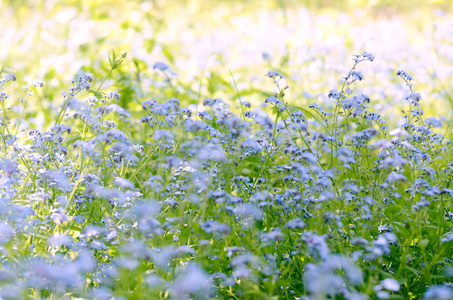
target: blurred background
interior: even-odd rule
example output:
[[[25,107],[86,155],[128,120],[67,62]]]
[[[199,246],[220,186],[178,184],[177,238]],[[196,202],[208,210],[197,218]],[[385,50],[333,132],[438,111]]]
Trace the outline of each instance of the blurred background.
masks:
[[[397,123],[404,105],[402,99],[408,91],[404,84],[394,73],[401,68],[414,77],[415,90],[423,96],[426,114],[443,116],[449,130],[453,104],[453,0],[376,0],[372,1],[354,0],[252,1],[228,0],[206,1],[197,0],[157,1],[120,0],[64,1],[0,0],[0,72],[16,74],[18,81],[8,87],[10,114],[14,114],[24,92],[19,88],[34,79],[42,79],[46,84],[28,110],[30,122],[23,124],[25,130],[29,126],[42,127],[50,124],[62,102],[60,94],[70,87],[70,81],[74,76],[89,73],[94,75],[96,88],[110,70],[108,55],[111,50],[128,52],[126,60],[103,84],[104,92],[118,90],[122,97],[119,104],[133,112],[139,111],[141,101],[148,99],[165,100],[171,97],[178,97],[184,106],[192,105],[194,109],[204,98],[221,98],[234,104],[237,95],[233,77],[243,101],[250,101],[253,107],[261,107],[265,97],[275,92],[272,81],[264,76],[270,70],[275,70],[285,75],[290,87],[285,100],[293,104],[304,105],[315,102],[326,106],[330,105],[327,95],[331,89],[339,89],[343,78],[352,65],[351,55],[366,51],[375,54],[376,61],[363,63],[359,69],[365,76],[364,81],[355,84],[353,92],[361,92],[370,96],[374,110],[384,114],[386,120]],[[165,63],[169,68],[163,71],[155,67],[156,62]]]

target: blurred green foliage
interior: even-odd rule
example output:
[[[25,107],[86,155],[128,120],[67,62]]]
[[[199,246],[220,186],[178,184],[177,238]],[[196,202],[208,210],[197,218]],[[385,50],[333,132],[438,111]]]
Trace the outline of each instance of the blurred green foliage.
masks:
[[[1,17],[0,22],[1,29],[0,70],[18,75],[18,86],[36,78],[42,79],[46,84],[40,110],[29,109],[34,118],[43,113],[47,125],[60,104],[59,97],[75,74],[91,73],[99,84],[110,71],[108,56],[111,49],[130,53],[124,63],[106,80],[105,87],[118,90],[122,95],[121,105],[133,111],[140,108],[140,102],[147,98],[163,98],[177,96],[183,103],[196,104],[205,97],[218,97],[233,101],[235,93],[229,73],[229,68],[237,76],[240,92],[252,102],[261,103],[263,94],[271,94],[262,78],[269,69],[276,69],[287,76],[290,87],[288,101],[309,101],[303,92],[309,92],[314,96],[335,87],[335,78],[341,78],[345,71],[330,65],[334,59],[339,66],[352,54],[364,50],[364,44],[358,43],[352,29],[365,25],[378,27],[382,20],[399,19],[415,49],[424,43],[435,26],[438,9],[449,15],[453,2],[446,0],[413,1],[309,0],[241,1],[237,0],[209,1],[135,1],[104,0],[86,1],[64,1],[0,0]],[[274,46],[272,57],[250,67],[248,55],[260,58],[265,48],[256,47],[250,38],[253,31],[245,33],[245,21],[258,27],[269,22],[287,29],[288,34],[284,43]],[[418,85],[430,94],[441,92],[448,103],[451,93],[445,77],[433,84]],[[178,74],[168,79],[151,67],[155,61],[164,61]],[[328,50],[333,39],[344,39],[344,49]],[[273,26],[263,30],[263,44],[267,48],[265,32]],[[316,46],[321,43],[328,47],[320,52]],[[299,28],[307,24],[312,27],[298,33]],[[346,23],[338,23],[345,16],[350,20]],[[430,109],[439,110],[441,106],[434,104]],[[22,96],[12,91],[15,100]],[[438,64],[446,63],[438,55]],[[314,49],[305,51],[301,44]],[[205,41],[200,45],[192,44],[201,40]],[[260,50],[254,53],[248,48]],[[394,70],[389,70],[388,74],[394,74]],[[331,18],[327,23],[323,18]],[[268,37],[281,34],[277,32]]]

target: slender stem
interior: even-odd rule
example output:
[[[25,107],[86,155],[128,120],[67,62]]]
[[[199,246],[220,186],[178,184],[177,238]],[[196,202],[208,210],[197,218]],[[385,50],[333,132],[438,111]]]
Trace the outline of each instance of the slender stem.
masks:
[[[233,80],[233,81],[237,94],[240,104],[241,112],[242,112],[241,117],[244,121],[245,116],[244,113],[243,104],[238,90],[236,82],[232,73],[230,69],[229,70],[229,71]]]
[[[113,69],[112,67],[107,75],[103,80],[98,87],[98,89],[96,91],[96,95],[98,94],[101,88],[105,82],[109,77],[111,74],[113,70]]]

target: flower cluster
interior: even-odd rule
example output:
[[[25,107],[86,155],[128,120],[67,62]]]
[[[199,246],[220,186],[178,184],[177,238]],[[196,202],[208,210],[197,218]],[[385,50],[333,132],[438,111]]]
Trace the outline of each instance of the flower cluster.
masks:
[[[352,92],[352,84],[364,81],[362,73],[355,69],[359,63],[374,60],[374,55],[364,52],[353,57],[354,65],[339,90],[332,89],[324,99],[334,102],[291,105],[285,94],[284,76],[274,70],[267,73],[278,93],[263,97],[263,106],[254,107],[253,101],[242,101],[240,114],[230,107],[229,102],[218,98],[207,98],[197,107],[184,107],[185,102],[175,97],[142,101],[140,110],[122,108],[120,92],[94,92],[90,90],[94,78],[88,75],[74,79],[56,120],[48,130],[28,129],[26,135],[19,130],[21,122],[8,122],[10,115],[3,111],[0,132],[0,230],[1,270],[0,297],[7,299],[34,297],[119,298],[134,295],[139,298],[171,297],[175,299],[206,298],[263,298],[267,297],[329,299],[405,298],[448,299],[453,295],[451,284],[453,228],[451,142],[438,131],[444,124],[435,117],[423,118],[421,98],[409,85],[409,106],[399,124],[385,121],[383,113],[371,111],[375,100],[365,94]],[[27,93],[43,85],[42,81],[33,81],[27,88]],[[0,79],[0,89],[16,77],[9,75]],[[164,72],[170,68],[165,64],[156,63],[154,68]],[[399,70],[397,74],[408,83],[413,78]],[[0,90],[1,100],[5,103],[12,99]],[[75,98],[85,95],[85,101]]]

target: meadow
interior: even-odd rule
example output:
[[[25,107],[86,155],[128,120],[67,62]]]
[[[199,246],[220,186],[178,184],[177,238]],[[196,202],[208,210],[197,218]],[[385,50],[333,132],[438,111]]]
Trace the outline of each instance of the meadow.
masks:
[[[439,299],[453,299],[453,147],[451,142],[453,121],[453,8],[449,1],[298,1],[64,1],[0,0],[0,293],[0,299]]]

